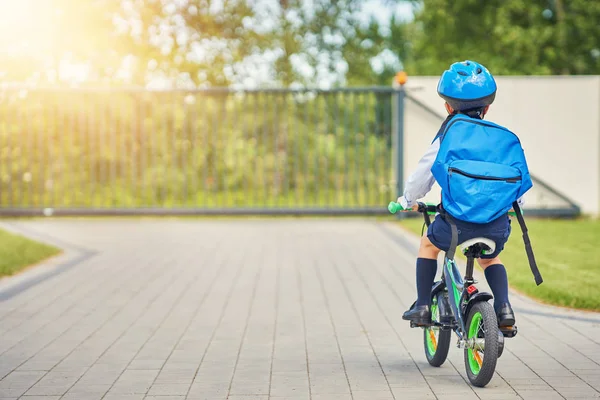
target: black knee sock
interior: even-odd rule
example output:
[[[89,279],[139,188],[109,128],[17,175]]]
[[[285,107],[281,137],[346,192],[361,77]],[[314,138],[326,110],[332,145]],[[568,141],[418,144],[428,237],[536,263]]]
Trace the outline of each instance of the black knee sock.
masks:
[[[509,303],[508,294],[508,283],[507,274],[505,268],[502,264],[495,264],[488,267],[484,270],[486,279],[493,293],[494,297],[494,307],[497,311],[502,303]]]
[[[437,270],[437,260],[422,258],[417,258],[416,274],[416,278],[418,299],[416,304],[417,306],[426,305],[430,305],[431,295],[431,291]]]

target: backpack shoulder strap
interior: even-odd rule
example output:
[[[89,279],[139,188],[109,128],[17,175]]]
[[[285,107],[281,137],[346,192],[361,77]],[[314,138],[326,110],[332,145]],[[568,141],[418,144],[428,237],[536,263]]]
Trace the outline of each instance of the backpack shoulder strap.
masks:
[[[543,281],[542,277],[537,266],[528,234],[528,230],[525,223],[522,213],[517,201],[513,202],[513,207],[516,213],[516,216],[522,231],[523,235],[523,239],[530,267],[535,279],[536,284],[539,286]]]
[[[453,120],[460,116],[459,114],[454,114],[452,115],[448,115],[447,117],[442,123],[433,141],[437,140],[438,138],[440,139],[440,143],[442,142],[449,127],[449,123]]]

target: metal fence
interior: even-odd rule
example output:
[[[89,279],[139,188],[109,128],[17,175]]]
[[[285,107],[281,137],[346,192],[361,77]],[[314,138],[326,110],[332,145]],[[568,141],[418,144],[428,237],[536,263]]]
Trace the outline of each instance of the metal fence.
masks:
[[[402,181],[401,161],[392,154],[403,123],[393,123],[403,92],[390,88],[360,88],[327,90],[277,90],[243,91],[216,89],[190,91],[16,89],[0,90],[0,215],[36,215],[48,210],[57,215],[129,214],[344,213],[385,213],[388,201],[397,197],[396,176]]]

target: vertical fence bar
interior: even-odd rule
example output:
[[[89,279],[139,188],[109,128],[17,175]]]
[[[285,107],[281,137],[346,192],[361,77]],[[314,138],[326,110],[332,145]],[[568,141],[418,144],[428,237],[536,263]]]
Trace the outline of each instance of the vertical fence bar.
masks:
[[[226,160],[223,158],[227,149],[226,143],[228,142],[227,137],[228,118],[227,117],[227,109],[229,98],[228,93],[225,93],[222,98],[221,117],[219,120],[218,143],[219,144],[215,159],[219,161],[219,168],[216,170],[221,174],[220,178],[222,186],[218,196],[219,202],[218,206],[222,207],[226,206],[228,197],[227,188],[227,169]],[[232,136],[228,135],[229,139]]]
[[[283,199],[288,201],[284,201],[289,208],[290,204],[289,187],[288,174],[288,161],[290,152],[289,149],[289,140],[288,136],[289,126],[289,114],[287,97],[287,93],[283,92],[281,96],[282,98],[282,106],[283,110],[282,112],[283,128],[284,126],[283,137],[284,160],[283,167]]]
[[[203,160],[204,160],[202,168],[203,172],[203,183],[202,204],[205,208],[207,205],[206,199],[208,191],[207,189],[209,165],[210,147],[210,142],[208,138],[210,133],[209,120],[208,114],[209,104],[209,98],[208,93],[204,92],[202,99],[202,119],[203,131],[202,138]]]
[[[226,191],[228,197],[227,206],[231,207],[236,205],[237,191],[237,179],[238,173],[236,160],[237,156],[238,132],[237,130],[239,121],[238,114],[238,107],[236,94],[232,94],[232,100],[231,113],[226,113],[226,118],[230,122],[229,129],[226,129],[226,138],[231,147],[229,151],[233,154],[233,156],[231,172],[228,171],[228,165],[226,165],[225,173]],[[227,182],[227,176],[231,177]],[[227,117],[229,114],[231,117]]]
[[[262,97],[263,105],[262,142],[263,143],[262,148],[263,153],[261,154],[262,164],[262,172],[263,194],[263,206],[267,206],[269,198],[268,191],[268,181],[266,168],[267,168],[268,139],[267,130],[269,126],[268,119],[268,103],[267,93],[263,93],[261,97]]]
[[[103,98],[102,106],[99,121],[100,130],[97,136],[98,141],[99,157],[98,164],[99,170],[98,177],[99,175],[100,197],[100,203],[101,207],[106,207],[106,200],[105,193],[107,193],[106,183],[107,181],[106,160],[105,151],[106,153],[107,129],[107,124],[106,119],[107,111],[107,107],[109,107],[109,102],[107,98]]]
[[[315,96],[313,101],[314,109],[313,117],[311,123],[313,129],[311,130],[314,137],[313,153],[315,170],[314,171],[314,188],[315,204],[317,207],[321,205],[319,192],[320,188],[320,179],[319,140],[320,133],[318,128],[319,128],[320,115],[319,104],[320,96],[318,92],[315,92]]]
[[[129,164],[128,160],[131,156],[131,151],[127,152],[127,138],[132,140],[131,134],[127,134],[126,131],[125,121],[127,120],[125,108],[127,103],[125,103],[118,107],[118,141],[120,149],[120,157],[119,157],[121,168],[119,180],[122,186],[123,195],[127,200],[127,202],[123,201],[121,205],[126,206],[130,205],[133,200],[130,194],[131,189],[126,187],[127,179],[127,172]]]
[[[16,168],[13,177],[15,184],[16,193],[15,206],[20,207],[23,205],[23,197],[22,172],[24,168],[23,158],[25,157],[26,150],[23,142],[21,139],[25,125],[23,119],[22,107],[16,107],[15,112],[17,125],[15,151],[16,158],[14,163]],[[26,102],[25,97],[22,101]],[[28,98],[29,94],[26,95]]]
[[[10,99],[7,103],[7,108],[6,117],[7,122],[5,131],[6,137],[7,161],[8,162],[6,175],[8,179],[8,204],[9,208],[14,206],[14,189],[13,184],[14,166],[13,157],[14,159],[13,138],[13,130],[10,123],[14,123],[14,113],[10,106]]]
[[[363,170],[362,184],[363,192],[364,206],[368,206],[372,205],[370,200],[370,196],[371,190],[369,182],[370,181],[369,176],[370,173],[369,168],[369,132],[367,124],[367,118],[369,118],[367,111],[364,107],[360,107],[360,110],[355,111],[359,114],[361,109],[363,116],[362,121],[362,134],[363,144],[362,148],[364,153],[364,157],[362,170]],[[363,104],[367,102],[367,94],[363,91],[360,96]]]
[[[198,190],[198,165],[197,142],[197,133],[198,123],[197,118],[198,96],[195,92],[193,96],[193,100],[191,108],[190,117],[191,120],[189,124],[190,134],[190,144],[189,142],[191,153],[190,152],[191,161],[191,187],[190,206],[196,206],[196,202]]]
[[[170,101],[171,119],[171,126],[168,130],[170,137],[171,152],[169,165],[172,170],[171,176],[172,176],[170,188],[170,201],[169,203],[171,208],[177,204],[177,194],[179,191],[177,187],[179,179],[178,173],[177,150],[177,125],[176,121],[177,107],[177,95],[175,92],[171,92],[169,97]]]
[[[116,150],[116,120],[113,99],[108,104],[108,122],[107,137],[109,157],[107,157],[107,161],[110,162],[109,168],[110,168],[109,174],[110,174],[108,186],[112,189],[107,191],[107,193],[112,193],[112,198],[108,205],[116,206],[119,205],[118,198],[118,191],[119,189],[116,181],[117,175],[117,163],[119,159]],[[117,93],[114,100],[118,102],[119,95]]]
[[[330,120],[328,102],[328,94],[321,94],[323,106],[323,123],[324,129],[323,136],[321,141],[323,144],[323,151],[322,153],[324,161],[324,168],[323,172],[324,180],[324,190],[325,192],[323,198],[325,207],[329,208],[331,205],[329,202],[330,197],[329,194],[329,186],[330,172],[328,167],[329,165],[328,159],[329,155],[328,148],[328,143],[330,124]]]
[[[39,157],[38,168],[38,186],[40,207],[47,207],[46,192],[45,188],[46,186],[46,175],[48,171],[47,164],[47,143],[44,143],[48,136],[48,123],[44,105],[46,101],[46,97],[42,95],[42,100],[40,100],[40,107],[38,108],[39,116],[39,128],[37,137]]]
[[[73,157],[74,162],[79,172],[78,177],[77,188],[73,189],[77,191],[77,200],[75,205],[79,207],[85,206],[85,200],[84,183],[87,178],[85,170],[85,142],[86,144],[85,129],[86,103],[82,99],[78,99],[77,117],[77,129],[78,133],[77,138],[73,137],[74,141],[79,140],[74,150],[77,150],[78,157]]]
[[[246,102],[247,94],[243,91],[235,97],[236,108],[234,110],[235,126],[239,136],[235,143],[234,166],[235,176],[238,176],[234,184],[234,203],[230,206],[235,207],[242,205],[245,207],[252,206],[247,197],[248,189],[248,143],[246,127]],[[239,158],[244,162],[238,163],[238,154],[242,154]]]
[[[295,140],[294,141],[294,175],[293,173],[294,181],[294,197],[293,206],[297,207],[299,204],[298,192],[299,186],[299,157],[300,135],[300,124],[299,117],[300,119],[298,99],[299,98],[292,96],[292,101],[293,111],[292,115],[294,123]]]
[[[189,121],[188,112],[189,114],[189,105],[187,96],[184,92],[181,99],[182,120],[181,123],[181,133],[179,139],[179,148],[180,170],[179,174],[182,178],[181,191],[181,198],[179,203],[179,207],[184,207],[187,203],[188,185],[189,163]]]
[[[178,135],[176,154],[178,155],[178,176],[181,178],[180,197],[178,204],[179,208],[185,206],[188,189],[188,161],[189,157],[187,144],[189,141],[189,130],[188,126],[189,121],[188,114],[188,106],[185,93],[183,93],[176,102],[177,105],[177,109],[181,111],[182,118],[180,124],[180,130],[176,131]],[[177,113],[173,116],[177,117]]]
[[[393,147],[391,142],[392,136],[391,129],[388,129],[388,123],[391,112],[392,107],[391,100],[391,95],[385,94],[383,97],[383,112],[384,116],[383,121],[383,128],[385,136],[385,156],[381,158],[385,166],[382,170],[386,171],[386,176],[388,176],[386,187],[386,196],[388,197],[393,196],[393,192],[395,191],[395,186],[392,186],[393,180],[392,176],[393,172],[390,166],[390,162],[392,158]],[[385,202],[385,199],[382,200]]]
[[[131,173],[130,175],[131,185],[128,189],[128,193],[132,200],[133,207],[138,207],[142,204],[137,196],[136,196],[138,184],[138,167],[137,158],[139,138],[139,113],[137,101],[138,101],[136,93],[132,94],[129,108],[131,121],[130,126],[131,132],[126,135],[129,139],[129,151],[127,157]]]
[[[272,188],[271,193],[273,206],[279,205],[281,189],[280,185],[279,166],[278,135],[279,137],[278,110],[278,97],[276,93],[271,94],[272,99],[272,103],[274,107],[273,116],[273,145],[272,154],[274,154],[274,169],[272,179]]]
[[[344,177],[344,195],[343,206],[348,206],[348,195],[350,191],[349,186],[349,174],[348,167],[349,163],[348,150],[348,105],[351,102],[345,102],[344,111],[344,164],[345,168]],[[345,97],[349,97],[348,93]]]
[[[254,164],[252,170],[251,176],[253,177],[251,183],[250,196],[251,200],[250,201],[253,207],[257,207],[257,184],[258,180],[256,177],[258,166],[259,153],[258,152],[260,140],[259,142],[258,137],[258,123],[257,119],[258,109],[258,96],[256,92],[252,92],[251,97],[253,103],[252,112],[251,125],[254,126],[253,133],[253,140],[249,143],[252,143],[252,150],[250,150],[254,152],[252,159]]]
[[[340,189],[339,171],[340,167],[339,161],[340,162],[338,155],[339,151],[338,146],[339,146],[338,129],[339,120],[338,119],[338,94],[334,92],[329,95],[331,105],[330,109],[333,116],[333,131],[332,129],[334,143],[333,166],[333,181],[335,186],[333,196],[333,201],[332,205],[336,207],[340,206],[339,205]]]
[[[11,149],[13,157],[11,161],[12,166],[11,181],[12,188],[11,192],[12,202],[12,206],[20,207],[21,195],[19,178],[19,173],[22,164],[21,159],[23,150],[21,141],[19,140],[23,126],[18,101],[12,113],[14,121],[16,125],[16,130],[11,133],[11,140],[12,144]]]
[[[6,143],[7,133],[9,123],[7,118],[8,114],[7,108],[8,96],[8,92],[2,92],[2,96],[0,99],[0,165],[0,207],[4,207],[6,205],[4,201],[6,191],[4,190],[4,176],[6,175],[7,167],[10,163],[5,157],[6,153],[9,157],[9,148]]]
[[[69,105],[67,99],[61,96],[66,96],[68,99],[68,95],[57,94],[57,100],[54,104],[55,134],[54,139],[54,144],[57,150],[57,175],[56,179],[53,183],[53,187],[55,191],[55,195],[57,199],[55,203],[55,207],[64,207],[69,205],[67,200],[66,193],[64,190],[65,185],[68,184],[68,178],[69,172],[65,167],[65,133],[64,114]]]
[[[59,114],[60,126],[56,135],[60,138],[59,143],[61,154],[60,169],[61,173],[60,180],[60,202],[63,207],[72,207],[74,202],[74,193],[71,189],[74,185],[74,171],[69,162],[70,146],[70,138],[72,133],[68,123],[69,117],[75,104],[72,98],[73,93],[66,93],[61,100],[61,106]]]
[[[54,180],[54,173],[55,159],[54,144],[56,128],[56,120],[54,112],[56,107],[54,97],[50,102],[47,113],[48,113],[48,134],[46,139],[47,141],[48,155],[46,168],[48,169],[49,177],[47,183],[48,187],[47,188],[50,200],[48,206],[52,207],[56,207],[55,194],[56,183]]]
[[[374,167],[377,172],[377,184],[378,190],[374,200],[379,204],[381,201],[381,196],[385,183],[385,171],[382,167],[381,161],[380,148],[384,138],[379,134],[380,114],[378,106],[379,102],[377,93],[371,96],[372,100],[372,108],[374,116],[373,125],[373,133],[376,139],[373,146],[373,161]]]
[[[123,109],[126,103],[123,98],[116,95],[115,103],[117,103],[116,109],[113,111],[114,119],[112,126],[114,136],[111,139],[111,144],[113,155],[113,159],[115,174],[113,184],[117,189],[114,193],[115,196],[114,203],[121,207],[126,205],[127,192],[126,192],[127,188],[123,179],[126,173],[125,161],[126,153],[123,148],[123,126],[122,122],[124,113]]]
[[[88,157],[89,177],[89,181],[87,197],[90,206],[93,206],[95,202],[95,184],[96,174],[94,161],[97,151],[98,153],[97,147],[95,144],[95,135],[94,131],[95,121],[95,111],[96,100],[92,99],[91,96],[87,96],[89,101],[89,114],[87,119],[86,134],[86,149],[85,153]]]
[[[6,107],[7,99],[8,95],[6,91],[2,91],[0,99],[0,207],[5,207],[4,198],[6,191],[2,189],[4,189],[4,175],[5,177],[7,163],[4,156],[8,150],[8,146],[6,144],[6,139],[8,126],[8,122],[7,117],[8,113]]]
[[[368,135],[367,147],[366,152],[370,155],[371,162],[367,161],[365,164],[365,168],[373,168],[373,180],[371,186],[371,190],[369,190],[369,205],[375,205],[378,203],[373,199],[376,197],[379,190],[379,186],[377,183],[380,171],[377,171],[377,163],[374,150],[377,150],[377,137],[371,129],[370,116],[371,114],[369,106],[370,102],[370,97],[368,91],[364,95],[365,130],[365,135]]]
[[[140,123],[139,122],[140,130],[139,141],[140,163],[138,177],[138,183],[136,193],[137,202],[139,206],[147,204],[145,197],[146,189],[146,174],[151,173],[152,172],[147,161],[149,148],[148,143],[149,136],[146,127],[146,102],[145,93],[141,93],[136,96],[134,94],[134,108],[136,103],[138,104]]]
[[[25,146],[29,141],[29,136],[28,121],[26,121],[23,109],[27,106],[19,107],[17,112],[19,116],[19,130],[23,129],[25,140],[19,140],[19,158],[22,160],[26,158],[26,163],[19,162],[18,173],[16,177],[19,189],[18,192],[17,205],[22,208],[25,204],[24,183],[25,185],[24,174],[28,165],[30,165],[30,150]],[[28,98],[30,95],[28,92]]]
[[[218,176],[216,168],[216,157],[217,143],[216,143],[218,139],[217,124],[219,113],[219,98],[217,94],[213,94],[212,97],[214,106],[209,133],[209,149],[210,151],[207,160],[208,164],[208,168],[210,168],[209,183],[209,196],[208,201],[218,203],[218,200],[216,199],[218,186]]]
[[[360,200],[359,177],[359,167],[358,163],[359,157],[358,145],[359,137],[358,133],[359,125],[359,117],[357,111],[358,93],[352,93],[352,114],[354,117],[354,127],[353,131],[354,141],[354,161],[355,185],[354,192],[355,202],[355,206],[359,206]]]
[[[214,106],[208,138],[209,136],[209,153],[207,157],[207,168],[210,168],[209,183],[209,200],[216,203],[218,202],[216,198],[217,192],[217,181],[216,160],[215,154],[217,146],[214,137],[218,137],[218,133],[216,131],[217,123],[219,112],[218,99],[218,95],[214,94],[213,99]]]
[[[180,145],[181,151],[181,174],[183,178],[182,195],[180,206],[182,207],[187,206],[189,193],[189,189],[190,163],[191,133],[190,135],[190,104],[191,100],[188,100],[190,95],[188,94],[183,97],[182,105],[183,115]]]
[[[71,192],[72,200],[71,206],[76,206],[78,199],[78,191],[80,187],[80,181],[79,177],[81,173],[81,170],[77,164],[75,158],[77,141],[76,139],[77,133],[75,121],[79,105],[78,99],[76,94],[73,94],[68,116],[69,121],[68,126],[69,133],[68,138],[68,162],[67,166],[71,171],[71,185],[67,187],[67,190]]]
[[[308,206],[309,202],[308,190],[309,186],[309,142],[309,137],[310,131],[308,127],[308,108],[308,92],[304,91],[304,131],[305,135],[304,146],[304,150],[303,154],[305,174],[304,175],[304,182],[303,186],[304,192],[304,207]]]
[[[396,197],[402,196],[403,192],[403,156],[404,124],[404,102],[405,94],[404,90],[401,88],[394,93],[394,98],[396,103],[394,109],[394,114],[395,128],[392,133],[395,139],[395,167],[396,193]],[[398,213],[399,215],[403,213]]]
[[[32,188],[33,184],[32,178],[33,176],[33,166],[37,164],[37,162],[34,151],[33,135],[33,131],[32,127],[34,114],[31,112],[31,108],[36,101],[30,101],[28,106],[23,108],[27,111],[25,111],[26,131],[27,139],[27,146],[26,150],[27,154],[27,160],[28,160],[24,174],[22,178],[25,185],[27,185],[28,200],[26,206],[31,207],[34,205]],[[34,94],[31,92],[30,96]]]
[[[168,161],[168,133],[169,129],[167,115],[168,109],[168,105],[164,98],[159,98],[167,95],[161,93],[157,95],[158,99],[157,103],[160,104],[161,125],[160,142],[160,148],[158,149],[160,153],[159,162],[164,167],[164,172],[160,178],[160,198],[161,206],[165,207],[167,203],[168,189],[169,164]]]

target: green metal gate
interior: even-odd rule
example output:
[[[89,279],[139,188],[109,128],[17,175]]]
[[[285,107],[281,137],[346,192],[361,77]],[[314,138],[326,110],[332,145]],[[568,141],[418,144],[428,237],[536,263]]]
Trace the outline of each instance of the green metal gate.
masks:
[[[403,91],[385,87],[369,87],[326,90],[256,90],[210,89],[187,91],[154,91],[142,89],[1,89],[0,97],[0,215],[52,215],[199,214],[385,214],[387,202],[398,197],[402,180],[401,157],[394,157],[394,146],[402,143],[402,105]]]

